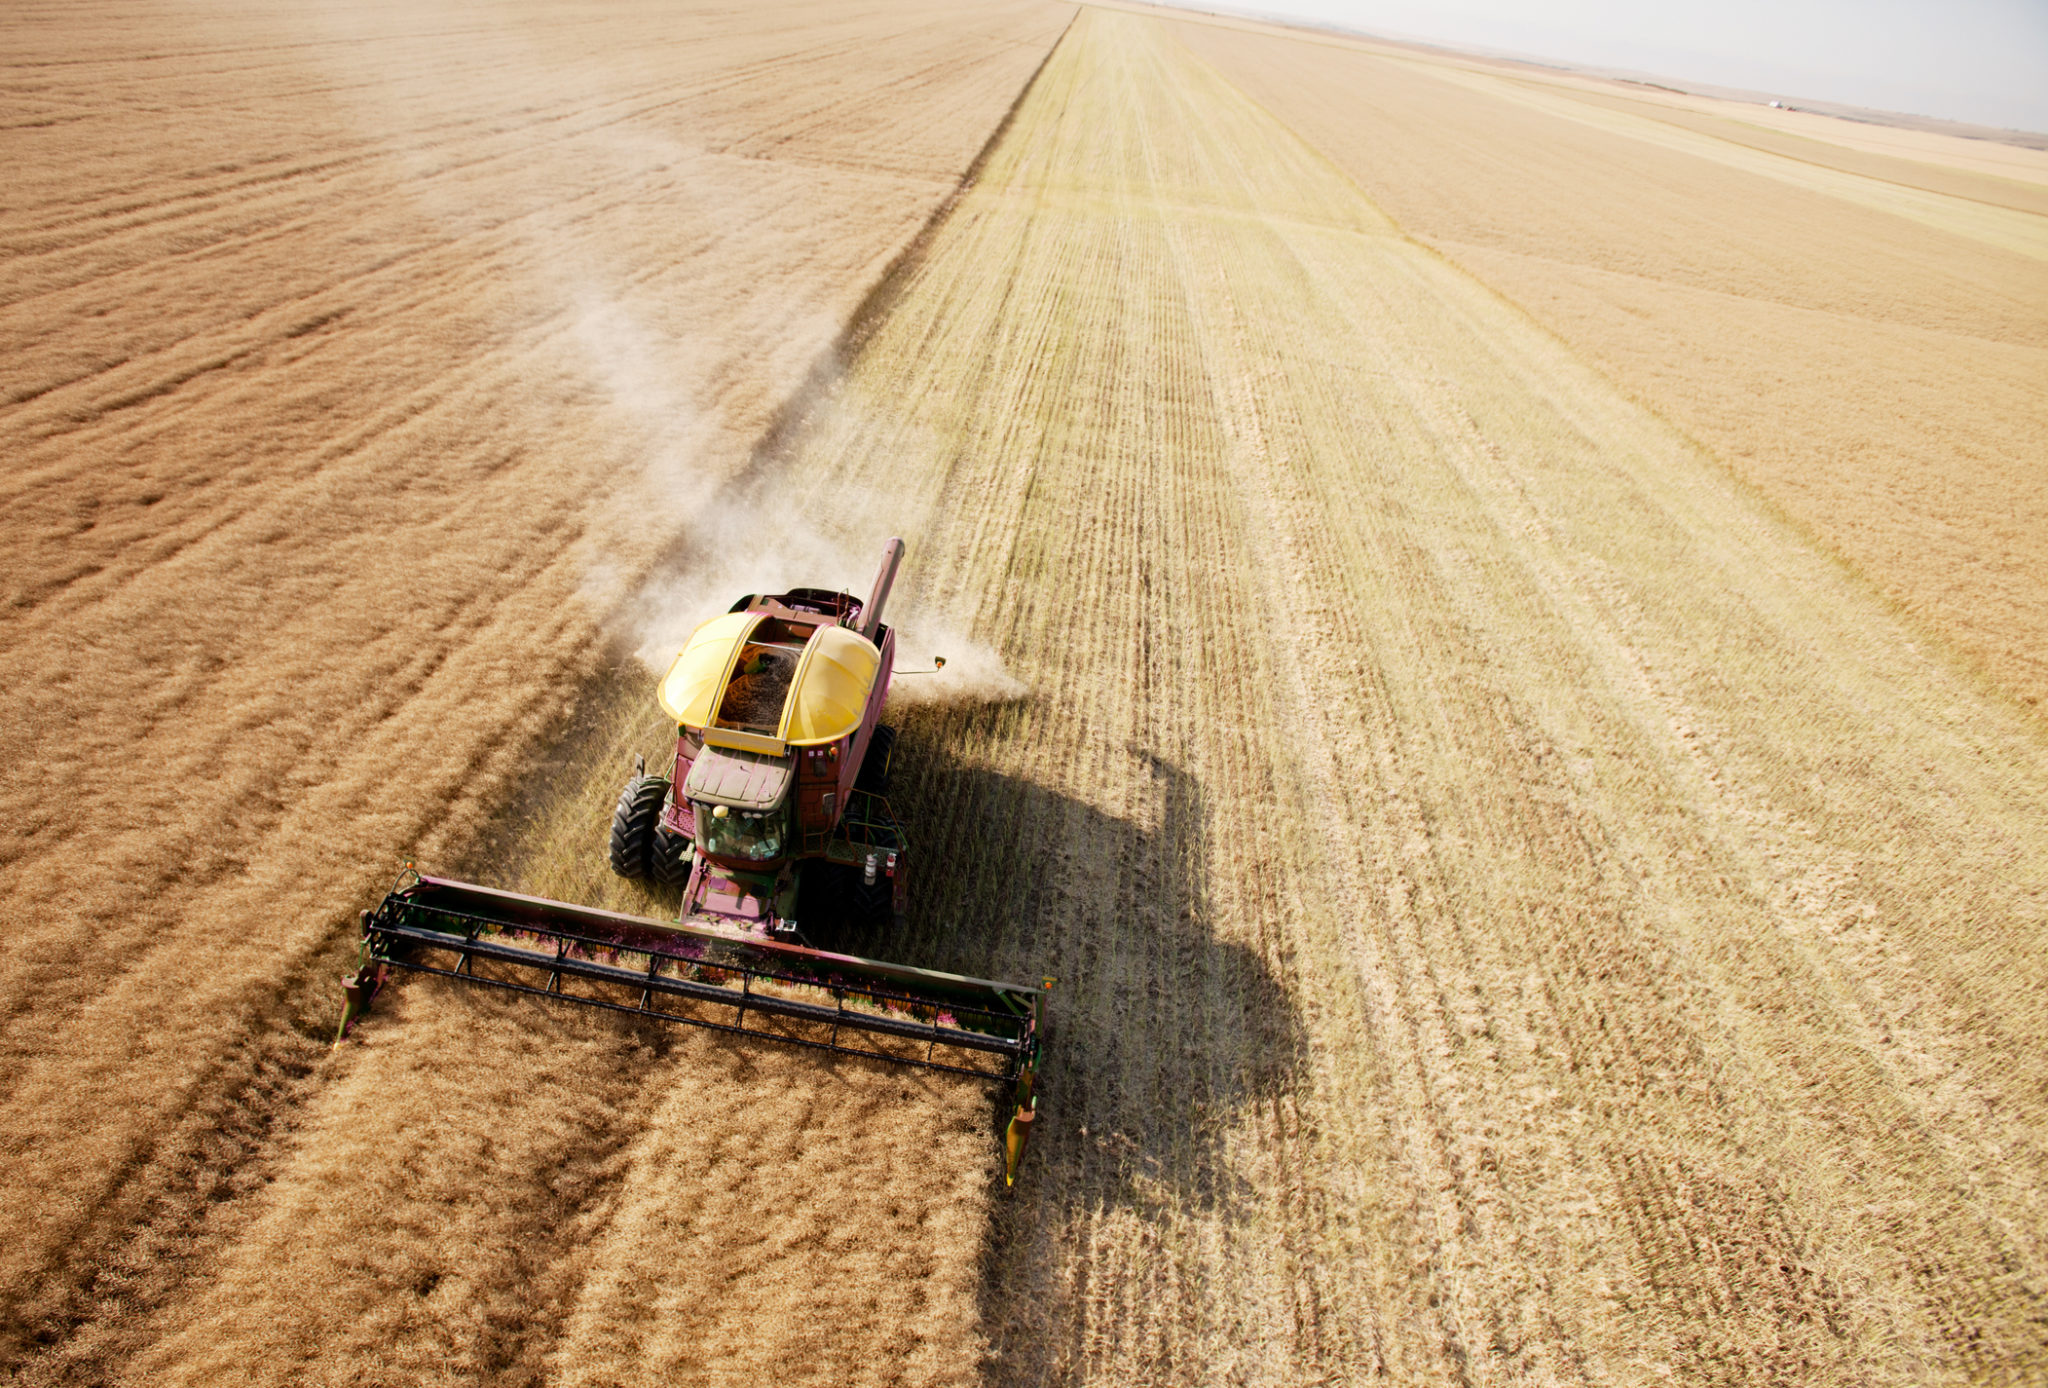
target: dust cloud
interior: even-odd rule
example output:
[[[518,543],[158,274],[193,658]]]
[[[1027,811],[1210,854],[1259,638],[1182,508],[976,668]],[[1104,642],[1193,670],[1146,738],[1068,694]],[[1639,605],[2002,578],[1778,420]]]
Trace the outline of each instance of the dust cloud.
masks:
[[[913,611],[899,627],[899,673],[891,687],[890,700],[892,706],[955,706],[1010,703],[1026,699],[1032,691],[1029,685],[1010,670],[994,647],[966,636],[942,620],[926,623]],[[946,665],[929,673],[935,658],[944,658]]]
[[[947,458],[937,438],[898,403],[879,398],[847,378],[836,356],[818,371],[793,411],[808,455],[830,458],[830,471],[792,476],[777,449],[767,450],[752,475],[706,499],[679,492],[679,517],[683,530],[673,565],[640,585],[607,618],[648,670],[660,673],[700,623],[727,611],[741,595],[809,587],[846,591],[864,601],[871,592],[888,538],[905,537],[906,553],[883,614],[897,634],[899,679],[891,685],[891,707],[1012,702],[1027,697],[1030,687],[1007,667],[999,650],[971,631],[971,619],[929,577],[932,566],[921,537],[932,523],[932,498],[919,487]]]
[[[893,408],[886,402],[851,403],[836,345],[846,323],[799,283],[760,279],[748,284],[731,325],[682,320],[645,292],[633,247],[583,235],[583,208],[553,203],[500,228],[521,247],[517,301],[548,324],[543,371],[564,380],[585,414],[577,438],[605,460],[604,485],[584,505],[577,596],[597,625],[625,643],[657,674],[699,622],[725,611],[742,594],[811,585],[867,594],[883,540],[903,526],[903,498],[884,495],[787,497],[776,492],[772,460],[761,477],[734,482],[732,464],[757,428],[762,396],[731,392],[733,381],[756,376],[796,383],[779,410],[787,417],[822,411],[836,418],[822,429],[847,434],[851,411]],[[594,130],[573,152],[540,148],[538,177],[573,186],[586,162],[669,185],[672,214],[692,235],[713,243],[760,233],[759,223],[723,192],[716,161],[674,138],[616,123]],[[899,667],[919,670],[944,657],[945,669],[907,678],[892,697],[903,704],[1005,702],[1027,692],[992,647],[960,630],[951,613],[918,595],[912,555],[888,612],[899,633]],[[357,124],[368,128],[447,99],[406,72],[334,56],[332,73]],[[544,57],[528,34],[508,26],[478,36],[488,62],[527,65]],[[474,214],[422,179],[411,194],[413,208],[441,228],[459,228]],[[352,7],[315,5],[310,21],[336,39],[359,40],[375,27]],[[431,4],[411,10],[411,24],[457,17],[464,6]],[[651,567],[661,553],[686,555],[680,573]],[[906,477],[927,469],[929,457],[900,458]],[[884,420],[863,423],[900,441],[904,431]],[[424,170],[426,155],[406,150],[405,166]],[[324,52],[348,54],[346,42]]]

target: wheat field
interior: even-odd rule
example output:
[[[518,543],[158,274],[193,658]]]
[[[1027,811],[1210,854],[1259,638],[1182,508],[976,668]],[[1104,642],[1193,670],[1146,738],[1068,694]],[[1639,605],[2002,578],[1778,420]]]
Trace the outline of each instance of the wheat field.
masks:
[[[52,383],[10,386],[10,593],[0,643],[21,701],[7,732],[6,1297],[11,1364],[28,1382],[2029,1383],[2048,1373],[2048,758],[2036,704],[2029,480],[2040,437],[2040,189],[1963,162],[1911,178],[1851,140],[1788,183],[1777,129],[1732,138],[1713,114],[1426,55],[1119,9],[880,7],[704,24],[672,52],[652,8],[578,25],[536,6],[517,45],[462,10],[335,9],[300,142],[336,141],[329,166],[194,197],[189,227],[108,195],[95,220],[54,160],[43,204],[9,200],[10,290],[4,327]],[[984,976],[1055,979],[1040,1121],[1020,1188],[999,1193],[991,1097],[976,1087],[408,983],[336,1054],[321,1049],[353,912],[405,854],[521,889],[647,911],[669,903],[605,873],[596,846],[628,757],[661,747],[648,665],[697,614],[777,579],[861,586],[887,534],[910,542],[895,613],[911,663],[954,657],[892,698],[916,889],[907,923],[863,951]],[[162,261],[237,257],[277,306],[240,319]],[[712,189],[731,219],[783,217],[787,235],[722,236],[675,212]],[[1770,259],[1719,207],[1734,181],[1787,229]],[[99,130],[77,135],[113,182],[156,164]],[[191,159],[253,160],[268,118],[251,115]],[[1772,323],[1765,392],[1727,354],[1762,319]],[[13,73],[11,105],[57,122],[64,94]],[[592,93],[684,90],[606,124]],[[149,70],[111,11],[95,37],[144,84]],[[357,253],[371,282],[291,294]],[[316,60],[301,53],[267,78],[296,93]],[[1949,439],[1926,402],[1945,393],[1967,431]],[[1979,529],[2003,488],[2015,538]],[[538,231],[497,224],[523,198]]]
[[[473,1021],[462,1000],[423,1016],[411,1042],[327,1056],[354,920],[409,857],[457,866],[533,778],[588,687],[625,659],[609,619],[621,586],[675,542],[683,499],[747,468],[754,443],[825,364],[865,295],[951,195],[1071,15],[1052,5],[784,5],[678,15],[670,5],[195,4],[10,7],[3,17],[5,161],[0,602],[0,894],[9,949],[0,969],[4,1363],[52,1381],[220,1381],[226,1364],[275,1381],[535,1377],[556,1346],[615,1328],[575,1264],[629,1173],[674,1153],[627,1139],[649,1107],[678,1102],[666,1042],[631,1043],[577,1018],[542,1022],[541,1040]],[[845,1354],[886,1343],[915,1363],[922,1324],[884,1291],[885,1325],[850,1321]],[[794,1135],[864,1127],[857,1099],[833,1096],[777,1118]],[[947,1294],[920,1291],[913,1247],[888,1272],[948,1337],[969,1323]],[[737,1302],[828,1285],[836,1271],[810,1263],[795,1284],[771,1263],[730,1285]],[[900,1122],[945,1130],[952,1100],[913,1097]],[[620,1306],[643,1294],[617,1231]],[[888,1201],[892,1183],[861,1178],[847,1199]]]

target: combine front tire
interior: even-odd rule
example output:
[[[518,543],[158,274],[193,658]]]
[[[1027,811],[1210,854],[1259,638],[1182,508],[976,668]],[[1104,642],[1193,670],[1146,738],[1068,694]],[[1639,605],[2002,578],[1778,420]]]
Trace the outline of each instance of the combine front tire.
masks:
[[[665,778],[637,774],[628,781],[617,803],[609,837],[609,859],[612,870],[621,877],[637,879],[649,876],[654,844],[654,836],[669,787]]]

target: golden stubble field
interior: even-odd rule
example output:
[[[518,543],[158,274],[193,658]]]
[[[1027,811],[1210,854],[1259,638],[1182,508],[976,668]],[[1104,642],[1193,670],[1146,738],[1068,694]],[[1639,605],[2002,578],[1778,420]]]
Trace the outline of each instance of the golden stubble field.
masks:
[[[2040,464],[2048,445],[2048,152],[1686,99],[1665,91],[1443,59],[1335,38],[1314,42],[1222,26],[1183,29],[1190,46],[1342,168],[1402,228],[1517,304],[1630,394],[1687,433],[2009,695],[2038,710],[2048,692],[2048,499]]]
[[[2023,479],[2042,375],[1976,367],[2039,350],[2038,209],[2019,178],[1990,215],[1965,162],[1906,187],[1848,143],[1794,194],[1776,264],[1708,215],[1781,133],[1739,138],[1450,62],[1091,9],[891,9],[719,21],[668,50],[652,11],[485,26],[467,11],[330,9],[319,54],[196,41],[161,76],[116,17],[35,28],[52,54],[99,42],[147,108],[243,113],[180,127],[218,171],[271,144],[348,149],[246,197],[195,190],[187,225],[113,189],[166,161],[115,115],[4,213],[11,259],[6,328],[53,384],[13,392],[5,656],[23,702],[7,733],[7,1296],[14,1361],[33,1380],[356,1382],[2031,1382],[2047,1371],[2048,758],[2029,696],[2026,566],[1921,601],[1939,545],[1966,544],[1980,487]],[[870,951],[979,974],[1058,977],[1043,1117],[1020,1192],[995,1198],[985,1095],[411,984],[338,1056],[318,1052],[347,921],[398,855],[418,850],[504,884],[653,910],[661,902],[605,879],[594,848],[627,752],[659,745],[634,651],[777,561],[857,585],[886,533],[910,538],[899,620],[917,649],[964,652],[968,678],[903,688],[901,790],[922,875],[907,930]],[[1875,423],[1832,399],[1825,378],[1883,394],[1896,371],[1987,392],[1958,453],[1910,402]],[[1774,341],[1769,388],[1713,362],[1755,314],[1827,322],[1811,355]],[[62,67],[9,70],[22,127],[114,104]],[[1550,251],[1467,245],[1439,223],[1490,197],[1500,223]],[[1024,91],[967,187],[873,297],[865,295]],[[1641,315],[1602,299],[1587,246],[1640,264]],[[1845,303],[1901,328],[1860,375]],[[1883,427],[1861,489],[1820,443]],[[1716,283],[1677,283],[1687,216]],[[1830,529],[1865,498],[1889,550]],[[1635,316],[1697,357],[1653,352],[1614,327]],[[294,307],[237,318],[231,292]]]

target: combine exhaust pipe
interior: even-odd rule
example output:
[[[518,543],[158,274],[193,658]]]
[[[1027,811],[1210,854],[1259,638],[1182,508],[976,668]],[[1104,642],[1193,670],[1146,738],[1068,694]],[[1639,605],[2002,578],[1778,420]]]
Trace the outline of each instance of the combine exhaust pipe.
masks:
[[[882,565],[867,603],[863,606],[858,634],[872,643],[881,625],[881,615],[905,552],[905,542],[900,538],[891,538],[886,545]]]

